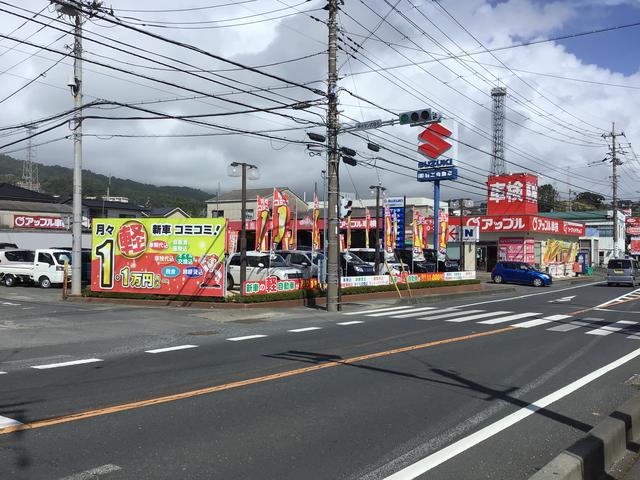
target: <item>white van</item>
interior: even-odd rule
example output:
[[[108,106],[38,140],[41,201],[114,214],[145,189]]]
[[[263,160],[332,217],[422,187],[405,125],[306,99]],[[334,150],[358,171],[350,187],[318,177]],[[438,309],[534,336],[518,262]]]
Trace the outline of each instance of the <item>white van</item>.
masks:
[[[48,288],[55,284],[62,284],[64,280],[64,262],[71,264],[71,253],[65,250],[53,249],[21,250],[0,250],[0,281],[10,287],[20,282],[28,283],[33,282],[44,288]],[[69,269],[67,278],[71,278],[71,270]]]

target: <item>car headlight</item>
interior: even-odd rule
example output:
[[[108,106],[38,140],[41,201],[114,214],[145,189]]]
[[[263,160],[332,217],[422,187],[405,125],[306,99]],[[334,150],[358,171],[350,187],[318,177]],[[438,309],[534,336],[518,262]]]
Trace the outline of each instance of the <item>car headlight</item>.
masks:
[[[363,268],[358,266],[354,266],[354,270],[357,272],[362,272],[363,270]]]

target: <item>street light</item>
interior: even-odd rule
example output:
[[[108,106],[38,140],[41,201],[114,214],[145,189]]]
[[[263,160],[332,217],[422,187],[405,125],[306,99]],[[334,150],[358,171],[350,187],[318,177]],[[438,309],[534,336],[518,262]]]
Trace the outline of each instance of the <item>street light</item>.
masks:
[[[373,195],[375,189],[376,200],[375,215],[376,220],[375,239],[375,257],[374,255],[375,263],[375,275],[379,271],[380,259],[379,260],[380,246],[380,218],[379,214],[380,202],[380,193],[387,190],[379,184],[377,185],[371,185],[369,188]]]
[[[258,167],[254,165],[243,162],[232,162],[228,167],[227,173],[231,177],[242,177],[241,210],[241,223],[240,246],[240,295],[244,297],[244,283],[246,280],[246,268],[247,264],[246,257],[246,190],[247,172],[250,180],[256,180],[260,178]]]

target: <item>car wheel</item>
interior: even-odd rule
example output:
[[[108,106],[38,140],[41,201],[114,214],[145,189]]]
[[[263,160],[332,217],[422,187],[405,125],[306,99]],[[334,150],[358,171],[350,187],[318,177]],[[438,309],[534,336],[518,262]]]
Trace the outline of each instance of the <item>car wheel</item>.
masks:
[[[231,275],[227,275],[227,289],[230,290],[234,288],[234,281],[232,276]]]
[[[495,275],[493,281],[495,282],[493,283],[499,284],[503,283],[503,277],[500,275]]]
[[[533,284],[535,287],[539,287],[543,286],[543,282],[542,279],[538,278],[536,278],[533,280]]]
[[[41,288],[50,288],[52,284],[50,280],[47,276],[42,276],[41,278],[40,276],[38,283]]]
[[[4,278],[4,283],[7,287],[11,287],[15,286],[16,282],[16,278],[12,275],[6,275]]]

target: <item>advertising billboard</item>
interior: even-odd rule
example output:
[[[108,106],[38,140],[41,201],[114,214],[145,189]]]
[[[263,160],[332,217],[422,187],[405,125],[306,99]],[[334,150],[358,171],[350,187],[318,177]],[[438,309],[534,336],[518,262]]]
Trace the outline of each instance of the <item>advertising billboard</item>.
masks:
[[[487,215],[538,214],[538,188],[537,177],[534,175],[522,173],[517,174],[508,174],[492,176],[488,177],[488,194]]]
[[[129,293],[204,296],[224,296],[226,219],[220,218],[201,219],[163,218],[148,218],[132,219],[109,218],[105,219],[94,219],[92,229],[91,276],[91,290]]]

